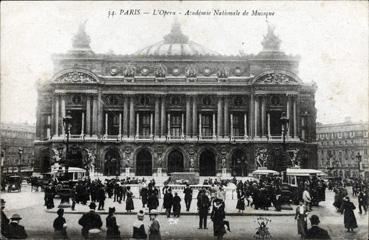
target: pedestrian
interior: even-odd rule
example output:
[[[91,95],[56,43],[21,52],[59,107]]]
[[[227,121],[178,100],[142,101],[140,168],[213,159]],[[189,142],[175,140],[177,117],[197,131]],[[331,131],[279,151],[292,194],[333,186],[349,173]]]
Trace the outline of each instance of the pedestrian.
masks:
[[[295,216],[295,220],[297,220],[297,227],[298,233],[301,237],[301,239],[304,239],[306,235],[307,227],[307,210],[305,205],[304,204],[303,200],[300,200],[300,203],[298,207],[297,205]]]
[[[208,197],[205,192],[205,189],[201,189],[199,193],[199,195],[197,199],[197,205],[199,217],[199,229],[202,229],[204,225],[204,229],[207,229],[207,216],[209,211],[210,205],[210,201]]]
[[[149,214],[150,219],[149,234],[149,240],[161,240],[160,225],[159,220],[158,222],[157,217],[158,213],[157,210],[152,210]]]
[[[71,210],[73,211],[75,210],[76,200],[76,186],[74,186],[71,190],[71,202],[72,200]]]
[[[137,220],[133,225],[133,234],[132,238],[137,239],[147,239],[147,235],[145,230],[144,221],[143,223],[144,218],[144,214],[143,210],[140,210],[137,214]]]
[[[107,230],[106,235],[106,239],[120,239],[120,234],[119,227],[117,224],[115,215],[115,207],[110,208],[109,206],[109,210],[108,215],[106,218],[106,226]]]
[[[186,209],[187,213],[190,209],[192,198],[193,191],[191,187],[190,187],[188,183],[187,183],[185,188],[184,191],[184,195],[185,201]]]
[[[353,210],[356,209],[355,205],[351,202],[349,197],[347,195],[343,200],[343,202],[341,208],[341,214],[344,214],[344,225],[347,230],[347,232],[352,232],[354,228],[358,228],[356,218]]]
[[[54,235],[53,239],[68,239],[67,233],[66,228],[67,230],[67,226],[65,218],[63,217],[64,211],[64,209],[60,208],[59,208],[57,212],[58,217],[54,220],[53,225],[54,231]]]
[[[96,195],[96,199],[97,199],[99,203],[98,206],[98,210],[104,210],[104,205],[106,197],[105,195],[105,191],[103,187],[104,186],[101,186],[96,189],[97,194]]]
[[[364,189],[360,189],[358,196],[359,209],[359,213],[362,214],[362,207],[365,212],[366,215],[367,212],[368,197],[365,191],[362,190]]]
[[[11,218],[9,219],[11,220],[8,227],[8,238],[11,239],[25,239],[27,238],[27,234],[25,230],[24,226],[20,225],[19,222],[22,219],[20,215],[18,214],[13,214]]]
[[[171,209],[173,205],[173,196],[170,188],[168,189],[167,189],[165,194],[164,195],[163,203],[163,207],[166,211],[166,215],[168,219],[169,218],[171,213]]]
[[[142,208],[145,208],[148,200],[148,190],[146,184],[144,183],[140,192],[140,194],[142,202]]]
[[[225,209],[224,211],[225,206],[224,202],[222,199],[216,198],[213,202],[213,206],[211,215],[211,219],[213,222],[213,227],[214,237],[217,237],[217,240],[221,240],[226,232],[224,225],[225,225],[224,221],[225,217]]]
[[[89,238],[89,234],[91,233],[94,235],[99,235],[101,231],[102,222],[99,214],[95,212],[96,206],[95,202],[91,202],[89,206],[90,210],[90,211],[86,213],[80,218],[78,222],[82,227],[81,233],[84,238],[87,239]]]
[[[153,192],[151,192],[148,199],[148,205],[147,203],[149,210],[150,213],[152,209],[157,209],[157,208],[159,205],[159,201],[157,195]]]
[[[133,195],[133,194],[130,190],[130,186],[127,186],[127,191],[126,196],[127,194],[126,203],[126,208],[127,212],[132,212],[130,211],[134,210]]]
[[[173,198],[173,216],[178,218],[180,216],[181,208],[181,198],[179,197],[177,192],[175,192],[175,196]]]
[[[311,198],[310,194],[309,189],[310,188],[306,187],[302,195],[302,198],[304,202],[304,204],[306,207],[307,211],[311,211]]]
[[[240,212],[242,211],[242,214],[245,209],[245,197],[244,192],[241,187],[240,189],[237,190],[237,194],[238,200],[237,199],[236,210],[237,208],[239,213]]]
[[[311,228],[306,231],[306,239],[331,239],[327,231],[323,229],[318,226],[320,222],[319,217],[315,215],[310,216]]]
[[[54,194],[52,190],[52,185],[51,182],[47,188],[46,186],[45,193],[45,204],[47,209],[51,209],[54,208]]]
[[[8,218],[4,212],[5,206],[6,201],[4,199],[0,199],[1,205],[1,232],[2,236],[6,237],[7,239],[8,235],[8,229],[10,220]]]

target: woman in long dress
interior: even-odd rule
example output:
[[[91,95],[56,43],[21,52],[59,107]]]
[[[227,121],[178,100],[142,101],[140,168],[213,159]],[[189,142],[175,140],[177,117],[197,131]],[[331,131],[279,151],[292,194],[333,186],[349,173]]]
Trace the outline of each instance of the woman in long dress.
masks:
[[[300,200],[300,203],[298,207],[297,205],[295,216],[295,220],[297,220],[297,227],[298,233],[301,237],[301,239],[304,239],[306,235],[307,227],[307,220],[306,222],[307,216],[307,209],[305,205],[304,204],[303,200]]]
[[[343,202],[341,208],[341,213],[344,214],[344,224],[346,229],[347,227],[347,232],[352,232],[354,228],[356,228],[358,227],[355,215],[354,214],[353,210],[356,209],[355,205],[351,202],[349,197],[347,195],[343,200]]]
[[[157,217],[158,213],[157,210],[153,209],[149,214],[150,218],[149,235],[149,240],[161,240],[160,225],[159,220],[158,222]]]
[[[238,212],[241,212],[242,210],[242,214],[245,209],[245,195],[243,189],[241,188],[242,189],[238,189],[238,195],[237,193],[238,199],[236,207],[238,210]]]
[[[127,189],[126,196],[127,194],[126,203],[126,210],[129,212],[134,209],[134,205],[133,201],[132,197],[133,199],[133,194],[130,190],[130,186],[128,186]]]

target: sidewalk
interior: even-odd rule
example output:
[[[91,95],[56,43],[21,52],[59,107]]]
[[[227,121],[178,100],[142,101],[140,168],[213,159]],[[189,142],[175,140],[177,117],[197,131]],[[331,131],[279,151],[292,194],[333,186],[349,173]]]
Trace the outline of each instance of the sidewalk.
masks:
[[[226,215],[231,216],[294,216],[295,212],[295,208],[292,204],[293,210],[283,210],[279,212],[275,211],[273,206],[268,209],[270,210],[256,210],[252,207],[246,207],[244,213],[239,213],[236,208],[237,200],[235,199],[228,199],[225,201],[226,205]],[[132,212],[128,212],[124,209],[126,205],[124,200],[120,205],[118,202],[113,202],[113,198],[111,199],[107,198],[105,201],[105,206],[104,210],[97,210],[98,213],[103,214],[108,214],[109,207],[115,207],[116,211],[115,215],[116,214],[121,215],[136,215],[139,210],[144,210],[145,213],[148,213],[148,208],[143,209],[141,199],[133,198],[134,205],[134,209]],[[85,213],[89,211],[89,201],[86,205],[76,204],[75,211],[72,211],[71,208],[64,208],[65,214],[81,214]],[[185,203],[182,197],[181,206],[181,215],[197,215],[197,200],[193,199],[191,203],[190,211],[186,213]],[[55,199],[54,202],[55,208],[49,210],[45,209],[46,212],[51,213],[56,213],[61,199]],[[165,209],[162,209],[163,200],[159,198],[159,205],[158,210],[160,214],[165,215]],[[98,206],[98,203],[95,204]]]

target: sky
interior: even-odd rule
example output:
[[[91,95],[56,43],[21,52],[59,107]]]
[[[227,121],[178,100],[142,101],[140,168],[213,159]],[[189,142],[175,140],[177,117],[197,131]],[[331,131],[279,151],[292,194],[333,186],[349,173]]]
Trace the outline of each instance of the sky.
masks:
[[[91,39],[91,47],[95,53],[106,53],[112,50],[116,54],[129,54],[161,40],[164,35],[169,33],[172,24],[176,19],[182,24],[182,30],[190,39],[203,45],[212,50],[227,55],[238,55],[240,50],[248,54],[256,54],[262,50],[261,41],[267,29],[266,21],[275,25],[277,34],[282,41],[281,49],[288,54],[300,56],[299,76],[305,82],[316,82],[318,87],[316,94],[317,121],[324,123],[342,122],[347,115],[354,121],[368,121],[368,3],[364,1],[343,1],[305,2],[301,1],[231,2],[227,1],[191,2],[182,1],[174,2],[57,2],[2,2],[1,9],[1,122],[27,122],[32,124],[36,122],[37,88],[36,83],[37,79],[48,80],[53,76],[53,67],[51,57],[52,53],[66,53],[71,47],[71,40],[81,22],[87,20],[86,29]],[[214,9],[230,11],[240,11],[241,16],[185,16],[186,10],[197,11],[209,11],[213,13]],[[119,15],[121,9],[140,9],[140,15]],[[267,17],[251,15],[253,10],[275,13]],[[166,11],[167,15],[154,15],[154,11],[159,14]],[[117,14],[108,18],[109,11]],[[249,15],[241,15],[246,10]]]

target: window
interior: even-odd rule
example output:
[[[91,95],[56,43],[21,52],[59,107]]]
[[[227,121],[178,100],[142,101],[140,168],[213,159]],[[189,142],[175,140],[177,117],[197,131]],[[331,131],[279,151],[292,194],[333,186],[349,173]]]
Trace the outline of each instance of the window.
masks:
[[[139,134],[142,136],[146,137],[150,136],[150,113],[141,113],[139,116],[139,120],[140,122],[139,127],[140,125]]]
[[[201,130],[202,136],[208,137],[213,135],[213,121],[212,123],[213,118],[212,114],[203,114],[202,116],[201,114],[202,128]]]
[[[171,137],[180,137],[182,133],[182,114],[180,113],[175,113],[170,115],[170,131]]]
[[[117,112],[106,112],[105,117],[106,118],[107,116],[108,123],[107,121],[108,126],[107,133],[109,135],[118,135],[119,133],[119,113]]]
[[[244,114],[240,113],[236,113],[234,114],[233,115],[233,135],[236,136],[244,136],[245,133],[244,128]]]

